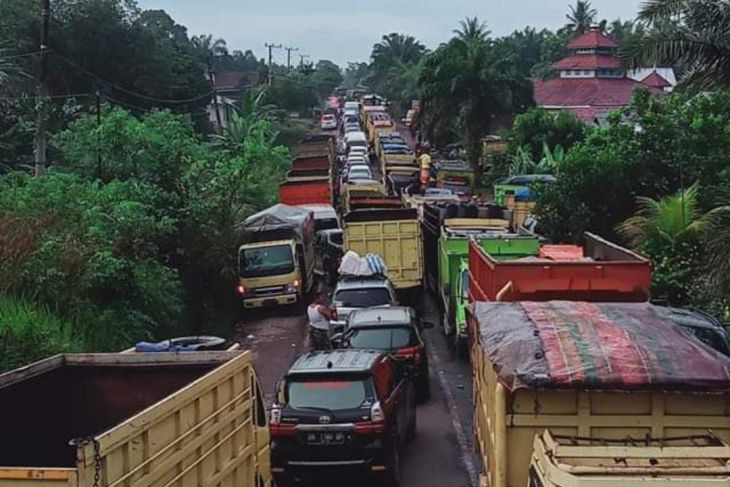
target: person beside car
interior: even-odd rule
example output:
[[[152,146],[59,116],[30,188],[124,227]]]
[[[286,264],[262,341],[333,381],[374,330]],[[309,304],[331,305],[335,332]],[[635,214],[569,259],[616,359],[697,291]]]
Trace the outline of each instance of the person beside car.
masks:
[[[329,350],[331,346],[329,333],[330,329],[330,321],[333,317],[332,309],[327,306],[323,295],[320,291],[315,297],[314,301],[310,304],[307,310],[309,325],[309,330],[310,346],[312,350]]]

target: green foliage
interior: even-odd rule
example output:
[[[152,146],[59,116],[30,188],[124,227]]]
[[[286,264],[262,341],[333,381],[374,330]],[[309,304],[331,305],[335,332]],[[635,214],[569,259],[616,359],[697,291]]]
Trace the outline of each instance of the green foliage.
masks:
[[[702,189],[697,200],[702,211],[710,210],[718,199],[718,175],[728,174],[729,163],[726,155],[730,149],[730,93],[724,92],[694,96],[678,93],[659,98],[649,96],[647,92],[637,92],[630,106],[620,114],[614,115],[607,128],[595,129],[580,143],[571,150],[556,172],[559,181],[539,197],[537,211],[541,216],[552,237],[558,240],[578,241],[584,231],[590,229],[608,237],[612,236],[616,225],[635,213],[635,196],[656,197],[672,193],[697,181]]]
[[[598,14],[597,10],[592,7],[590,2],[585,0],[577,0],[575,6],[570,6],[570,12],[565,16],[568,21],[565,27],[565,30],[572,35],[578,35],[586,32],[594,23]]]
[[[545,145],[552,152],[558,145],[567,151],[577,143],[583,140],[587,132],[585,124],[568,111],[551,112],[541,108],[533,108],[517,116],[508,137],[510,146],[509,152],[514,153],[520,148],[524,149],[533,160],[537,160],[545,154]]]
[[[418,98],[417,93],[417,81],[423,65],[422,61],[426,51],[425,46],[411,36],[397,33],[391,33],[382,37],[381,41],[373,46],[371,56],[370,75],[363,81],[376,92],[393,101],[395,109],[400,112],[406,109],[412,99]]]
[[[511,163],[509,169],[509,175],[542,174],[553,174],[559,166],[564,162],[565,156],[565,152],[561,145],[556,145],[552,151],[545,141],[544,143],[542,157],[538,160],[534,159],[525,147],[518,147],[513,155],[511,153]]]
[[[664,300],[673,305],[689,305],[691,289],[703,269],[702,260],[701,235],[706,231],[709,221],[708,215],[701,215],[698,205],[698,187],[694,185],[675,194],[663,197],[656,200],[645,197],[637,197],[637,213],[618,225],[618,232],[630,242],[633,247],[651,258],[653,266],[653,284],[652,297]]]
[[[59,311],[60,315],[79,324],[79,332],[86,343],[105,350],[120,348],[133,340],[151,337],[156,327],[179,321],[182,306],[180,289],[176,271],[168,268],[161,262],[159,248],[176,230],[175,221],[159,211],[167,197],[155,188],[142,183],[114,181],[104,186],[94,182],[87,182],[74,175],[52,173],[40,180],[17,173],[0,180],[0,221],[11,233],[4,234],[0,257],[4,262],[0,279],[6,292],[27,297]]]
[[[730,24],[730,4],[725,0],[650,0],[642,5],[638,18],[650,27],[645,35],[632,38],[624,47],[623,58],[634,67],[657,65],[681,66],[684,72],[680,84],[694,91],[698,91],[726,86],[730,83],[730,37],[726,26]]]
[[[154,111],[139,119],[132,117],[123,109],[104,107],[101,126],[94,116],[83,117],[71,124],[68,130],[61,132],[53,138],[54,144],[60,148],[62,156],[69,168],[89,179],[98,179],[105,182],[117,179],[133,179],[153,184],[168,190],[174,190],[176,182],[191,160],[205,159],[208,155],[206,149],[195,134],[191,123],[187,118],[174,115],[168,111]]]
[[[490,37],[486,27],[475,18],[462,21],[461,29],[455,32],[455,37],[428,56],[419,79],[423,107],[422,122],[430,139],[439,142],[449,139],[455,129],[459,133],[470,160],[476,163],[481,155],[481,138],[491,132],[493,118],[523,110],[532,100],[532,86],[528,78],[520,74],[512,57],[506,56]]]
[[[60,353],[80,351],[82,346],[72,334],[70,325],[49,312],[48,310],[21,299],[0,295],[0,372],[14,369],[27,363]]]

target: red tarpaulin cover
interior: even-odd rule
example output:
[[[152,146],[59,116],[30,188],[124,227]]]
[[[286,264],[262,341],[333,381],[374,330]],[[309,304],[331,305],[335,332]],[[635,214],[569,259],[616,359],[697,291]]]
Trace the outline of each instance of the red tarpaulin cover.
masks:
[[[477,302],[471,308],[472,317],[479,329],[481,344],[492,362],[502,382],[509,388],[547,388],[641,390],[730,391],[730,359],[701,342],[692,333],[670,320],[662,308],[646,303],[598,303],[552,301],[546,302],[495,303]]]

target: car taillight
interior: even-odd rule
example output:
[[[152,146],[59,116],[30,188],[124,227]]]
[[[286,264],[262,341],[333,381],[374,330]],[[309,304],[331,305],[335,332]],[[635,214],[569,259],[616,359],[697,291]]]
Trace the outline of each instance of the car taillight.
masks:
[[[296,425],[290,424],[286,424],[278,423],[280,424],[275,424],[269,423],[270,436],[273,438],[282,437],[287,437],[296,436]]]
[[[385,422],[385,414],[379,402],[375,402],[371,407],[371,420],[366,422],[356,423],[354,433],[357,434],[365,435],[385,432],[386,427]]]
[[[420,364],[421,360],[421,351],[420,347],[408,347],[399,349],[396,353],[396,357],[406,359],[411,359],[415,365]]]

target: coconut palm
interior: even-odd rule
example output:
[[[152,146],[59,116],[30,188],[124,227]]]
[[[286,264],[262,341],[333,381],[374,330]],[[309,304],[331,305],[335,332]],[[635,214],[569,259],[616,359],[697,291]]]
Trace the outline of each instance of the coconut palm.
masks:
[[[589,29],[594,22],[598,13],[595,9],[592,8],[590,1],[584,0],[577,0],[576,5],[574,6],[570,6],[570,12],[566,16],[568,23],[565,27],[570,34],[577,35],[582,34],[589,30]]]
[[[215,57],[227,55],[228,53],[227,45],[225,40],[220,38],[214,39],[212,35],[209,34],[205,35],[194,36],[191,40],[192,46],[199,60],[208,67],[212,66],[212,61]]]
[[[696,90],[712,89],[730,83],[730,0],[647,0],[640,9],[639,18],[651,28],[647,34],[626,45],[622,55],[627,63],[633,67],[639,67],[649,65],[661,65],[682,66],[685,71],[680,83]]]
[[[397,33],[391,33],[382,37],[381,41],[373,46],[371,56],[372,64],[388,66],[397,63],[407,64],[408,63],[417,62],[426,51],[425,46],[411,36]]]
[[[265,98],[268,91],[264,88],[248,90],[243,97],[240,107],[231,111],[226,125],[223,130],[222,134],[212,136],[214,143],[222,149],[234,153],[239,151],[243,146],[244,142],[258,130],[263,130],[268,141],[272,143],[279,133],[271,128],[271,123],[279,110],[275,105],[265,104]]]
[[[524,90],[529,90],[529,80],[519,75],[514,57],[505,55],[502,50],[497,49],[484,25],[477,18],[464,20],[451,40],[437,49],[426,61],[419,80],[424,108],[423,122],[429,133],[446,135],[450,131],[457,131],[472,162],[476,163],[479,158],[482,137],[490,132],[493,117],[512,112],[516,105],[515,100],[521,99]]]
[[[700,236],[707,226],[710,217],[700,212],[698,200],[698,185],[693,185],[674,194],[660,198],[656,200],[641,196],[637,198],[638,210],[635,215],[621,223],[618,228],[619,233],[629,240],[634,248],[643,248],[650,246],[676,245],[685,238]]]
[[[485,23],[480,21],[477,16],[460,21],[460,29],[455,29],[453,32],[457,37],[463,41],[486,42],[491,32],[487,28]]]

